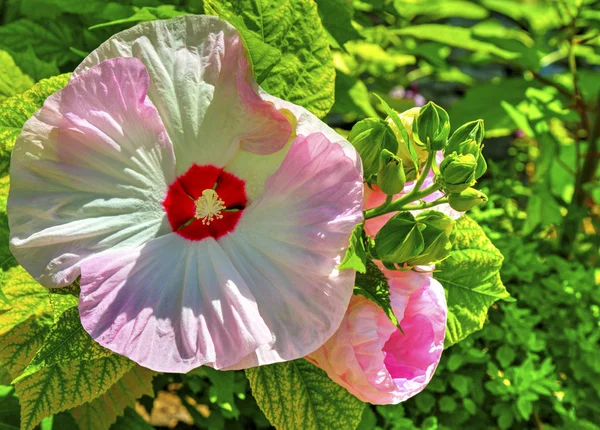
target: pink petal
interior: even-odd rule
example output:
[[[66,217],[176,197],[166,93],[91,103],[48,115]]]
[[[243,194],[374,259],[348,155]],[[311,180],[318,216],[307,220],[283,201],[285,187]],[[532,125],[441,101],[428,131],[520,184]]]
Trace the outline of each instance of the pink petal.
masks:
[[[272,334],[264,323],[243,273],[238,272],[217,242],[213,238],[192,243],[173,233],[153,240],[140,247],[106,252],[83,262],[81,266],[81,293],[79,307],[83,327],[100,344],[117,353],[124,355],[145,367],[162,372],[185,372],[202,365],[220,368],[234,364],[261,345],[272,342]]]
[[[150,73],[150,87],[148,95],[157,108],[174,145],[177,162],[177,173],[182,174],[194,163],[201,165],[211,164],[221,167],[226,165],[240,148],[258,154],[269,154],[277,151],[285,145],[292,132],[290,122],[271,103],[262,99],[247,60],[247,54],[238,31],[226,22],[212,16],[187,15],[178,18],[142,23],[113,36],[88,56],[74,72],[74,77],[107,58],[122,57],[136,57],[143,61]]]
[[[102,63],[75,78],[63,89],[48,98],[42,108],[26,122],[12,154],[11,169],[11,187],[8,203],[8,215],[11,234],[11,250],[19,262],[43,285],[53,287],[68,285],[78,277],[81,260],[109,248],[138,245],[169,230],[162,207],[162,200],[168,185],[175,177],[175,164],[172,146],[156,110],[146,96],[149,78],[144,66],[138,59],[114,59]]]
[[[375,404],[394,404],[404,401],[423,390],[434,374],[443,349],[447,311],[443,287],[430,276],[413,272],[393,272],[383,269],[389,281],[392,307],[404,331],[404,335],[393,325],[382,310],[374,303],[360,296],[354,296],[338,331],[320,348],[306,358],[326,371],[330,377],[360,399]]]
[[[275,338],[275,343],[260,348],[234,367],[240,368],[299,358],[319,347],[338,327],[346,309],[354,287],[354,271],[339,271],[337,267],[343,256],[352,230],[362,219],[362,177],[340,145],[332,143],[320,132],[306,136],[298,136],[277,172],[267,180],[264,195],[247,208],[235,231],[219,240],[236,267],[247,281],[264,320]]]

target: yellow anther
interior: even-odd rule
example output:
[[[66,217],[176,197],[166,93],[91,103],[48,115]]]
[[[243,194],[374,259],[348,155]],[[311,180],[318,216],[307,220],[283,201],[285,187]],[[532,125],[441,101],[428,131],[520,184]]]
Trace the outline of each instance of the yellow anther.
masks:
[[[195,213],[194,217],[197,219],[202,219],[202,224],[208,225],[215,219],[219,219],[223,218],[221,211],[227,208],[226,207],[224,202],[213,189],[207,189],[202,192],[202,196],[195,201]]]

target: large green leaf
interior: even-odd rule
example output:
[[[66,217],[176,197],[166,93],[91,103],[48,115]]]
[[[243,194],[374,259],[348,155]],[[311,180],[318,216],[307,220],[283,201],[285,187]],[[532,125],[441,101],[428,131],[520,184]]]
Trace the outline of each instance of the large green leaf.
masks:
[[[90,30],[110,26],[126,24],[134,24],[161,19],[168,19],[187,14],[186,13],[175,9],[175,6],[171,5],[161,5],[156,7],[148,7],[136,8],[132,16],[125,18],[115,20],[90,27]]]
[[[10,51],[13,58],[23,72],[29,76],[36,82],[42,79],[52,77],[60,74],[60,73],[55,60],[45,61],[41,60],[36,54],[34,49],[30,46],[24,51]]]
[[[323,430],[328,429],[345,430],[354,430],[361,420],[364,404],[343,388],[331,380],[325,372],[303,359],[247,369],[246,371],[253,394],[259,406],[271,423],[279,430]]]
[[[409,20],[411,20],[417,16],[423,16],[422,20],[433,21],[445,18],[458,17],[475,20],[485,19],[490,13],[484,8],[471,1],[459,0],[432,0],[416,2],[413,0],[394,0],[394,7],[399,14]]]
[[[25,19],[22,19],[0,26],[0,47],[16,51],[24,51],[30,47],[33,47],[36,53],[42,60],[49,61],[56,60],[59,66],[78,59],[78,57],[69,49],[74,43],[73,36],[69,26],[50,21],[40,23]]]
[[[133,367],[133,363],[124,357],[114,354],[110,356],[90,361],[73,361],[44,367],[38,372],[28,376],[16,383],[15,387],[21,403],[21,430],[31,430],[45,417],[81,405],[98,397],[107,391],[111,387],[127,372]]]
[[[10,154],[17,138],[26,120],[30,118],[43,104],[47,97],[62,88],[67,84],[69,78],[69,74],[65,74],[40,81],[31,88],[22,94],[16,95],[9,98],[0,104],[0,177],[8,172]]]
[[[250,52],[256,79],[266,91],[273,95],[304,107],[319,117],[325,116],[334,103],[334,85],[335,71],[326,33],[321,23],[314,0],[235,0],[204,0],[206,13],[214,14],[229,21],[238,28],[245,40]]]
[[[32,79],[21,71],[21,70],[15,63],[12,57],[8,52],[0,50],[0,102],[12,95],[23,92],[33,85]]]
[[[511,300],[509,294],[503,284],[499,273],[503,259],[502,254],[494,246],[478,224],[466,215],[456,221],[451,238],[453,247],[449,257],[436,266],[434,276],[444,287],[447,293],[448,311],[448,316],[445,343],[445,347],[450,346],[465,338],[472,333],[482,328],[487,316],[488,308],[499,299]]]
[[[352,2],[348,0],[316,0],[320,17],[326,30],[331,37],[330,42],[334,47],[341,48],[347,41],[361,38],[360,34],[352,25],[352,20],[354,12]]]
[[[134,407],[137,399],[144,395],[153,396],[152,380],[155,373],[152,371],[136,365],[113,385],[107,392],[99,397],[72,410],[71,412],[77,423],[80,430],[107,430],[117,421],[118,417],[123,415],[127,407]]]

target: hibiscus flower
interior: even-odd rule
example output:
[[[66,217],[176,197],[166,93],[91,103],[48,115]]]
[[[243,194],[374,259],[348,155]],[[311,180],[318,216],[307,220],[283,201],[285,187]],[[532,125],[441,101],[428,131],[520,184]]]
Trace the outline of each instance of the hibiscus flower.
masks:
[[[204,364],[217,368],[241,368],[300,358],[323,344],[339,326],[353,291],[354,272],[337,268],[355,224],[362,222],[362,175],[359,157],[348,143],[305,109],[267,94],[255,83],[239,33],[228,23],[210,16],[186,16],[169,20],[143,23],[114,36],[83,60],[66,87],[48,98],[42,108],[26,123],[13,151],[8,211],[13,255],[39,282],[50,288],[67,286],[80,277],[79,311],[83,328],[103,346],[156,371],[183,372]]]

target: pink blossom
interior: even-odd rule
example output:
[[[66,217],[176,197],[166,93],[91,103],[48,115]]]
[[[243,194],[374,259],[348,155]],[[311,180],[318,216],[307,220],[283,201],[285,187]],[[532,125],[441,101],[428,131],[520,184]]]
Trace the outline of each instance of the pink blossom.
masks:
[[[404,401],[422,391],[431,379],[442,354],[447,313],[446,299],[442,286],[433,278],[425,274],[408,271],[404,272],[382,269],[389,281],[392,308],[401,325],[404,334],[394,325],[379,306],[362,296],[353,296],[340,328],[322,347],[309,355],[307,359],[327,372],[329,377],[360,399],[373,404],[394,404]]]
[[[360,158],[344,139],[303,108],[266,94],[254,81],[240,35],[230,24],[210,16],[185,16],[176,19],[143,23],[112,37],[82,61],[65,88],[48,98],[41,110],[26,122],[12,155],[8,211],[13,255],[39,282],[50,288],[67,286],[80,277],[79,309],[83,328],[103,346],[156,371],[185,372],[204,364],[217,368],[241,368],[299,358],[319,347],[339,326],[352,294],[355,272],[337,269],[354,226],[362,221],[363,191]]]

